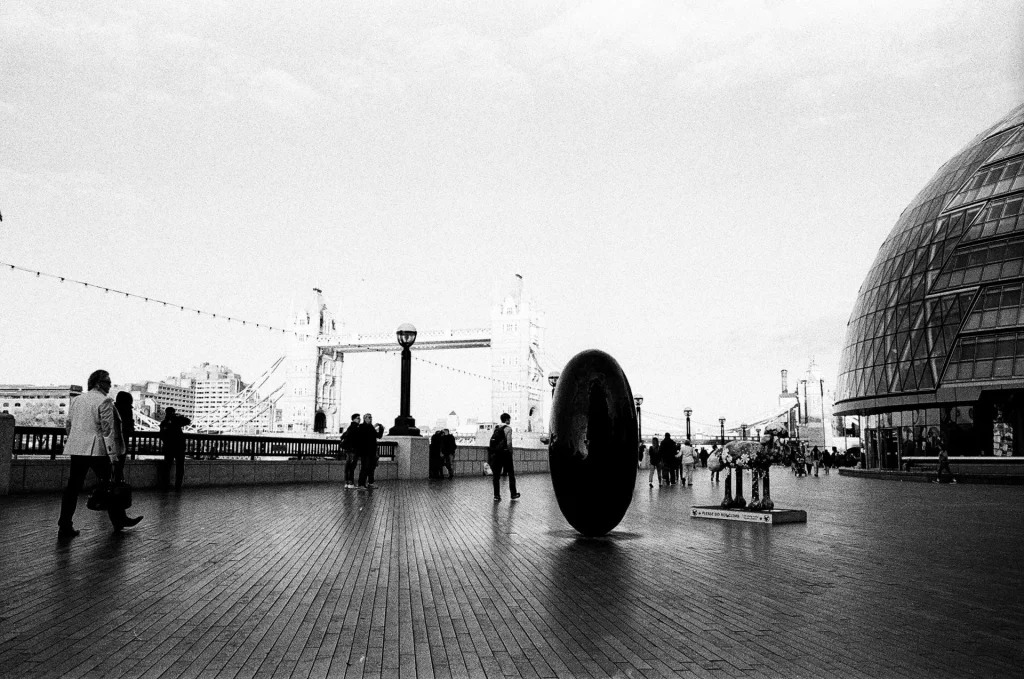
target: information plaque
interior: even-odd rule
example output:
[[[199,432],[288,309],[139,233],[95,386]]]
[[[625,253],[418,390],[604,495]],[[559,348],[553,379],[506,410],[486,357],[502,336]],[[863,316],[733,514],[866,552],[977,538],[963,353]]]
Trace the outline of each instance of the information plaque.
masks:
[[[691,511],[691,518],[760,523],[764,524],[807,523],[807,511],[790,509],[774,509],[769,511],[734,509],[724,509],[718,506],[692,506]]]

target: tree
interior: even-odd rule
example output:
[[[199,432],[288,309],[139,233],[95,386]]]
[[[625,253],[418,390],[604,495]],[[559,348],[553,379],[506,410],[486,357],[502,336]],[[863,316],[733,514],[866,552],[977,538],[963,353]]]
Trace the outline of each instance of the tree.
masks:
[[[59,408],[60,404],[55,401],[40,401],[36,402],[24,402],[21,408],[11,409],[11,413],[15,416],[16,426],[49,427],[64,427],[66,420],[66,414]]]

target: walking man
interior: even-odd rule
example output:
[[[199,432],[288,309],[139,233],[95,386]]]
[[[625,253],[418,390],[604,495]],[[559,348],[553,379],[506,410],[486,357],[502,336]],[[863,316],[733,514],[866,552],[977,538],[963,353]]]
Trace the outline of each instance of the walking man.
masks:
[[[355,470],[358,459],[358,453],[356,447],[356,442],[358,438],[357,432],[361,421],[361,417],[359,413],[353,413],[348,427],[344,432],[340,440],[340,446],[344,453],[345,457],[345,489],[351,489],[355,488]]]
[[[384,431],[383,426],[379,424],[374,427],[372,413],[365,413],[362,419],[362,423],[358,426],[355,446],[360,459],[360,469],[358,483],[358,489],[363,490],[376,487],[374,480],[374,473],[377,463],[377,440],[383,436]]]
[[[512,500],[518,500],[521,494],[517,492],[513,460],[512,431],[510,424],[510,417],[509,413],[503,413],[500,417],[501,424],[497,427],[492,435],[489,447],[489,457],[493,460],[491,464],[493,476],[494,501],[499,503],[502,472],[506,472],[509,479],[509,489]]]
[[[112,467],[123,448],[120,431],[115,430],[117,423],[114,412],[114,402],[108,395],[111,385],[110,374],[104,370],[96,370],[89,376],[87,384],[88,391],[74,398],[70,403],[65,427],[67,434],[65,449],[71,460],[68,484],[63,493],[58,524],[58,536],[64,538],[76,537],[80,532],[73,527],[73,517],[76,510],[78,497],[88,470],[92,469],[101,482],[105,484],[110,480]],[[142,517],[128,519],[123,508],[116,509],[110,508],[107,513],[115,531],[136,525]],[[112,440],[113,445],[108,445],[108,440]]]
[[[657,436],[654,436],[648,449],[649,465],[650,469],[649,474],[649,487],[654,488],[653,482],[655,473],[657,473],[659,484],[659,488],[662,484],[662,462],[660,454],[660,442]]]
[[[660,447],[661,456],[663,461],[666,485],[674,486],[678,477],[678,470],[677,465],[681,456],[678,444],[671,437],[670,433],[666,432]]]
[[[453,434],[448,429],[444,429],[440,442],[440,450],[442,455],[443,465],[447,470],[449,479],[454,478],[453,465],[453,461],[457,446],[456,440]],[[438,476],[443,479],[443,471],[438,469]]]
[[[940,440],[938,443],[938,455],[939,463],[937,477],[934,483],[940,483],[942,480],[944,471],[948,473],[953,484],[957,483],[949,465],[949,456],[945,446]]]

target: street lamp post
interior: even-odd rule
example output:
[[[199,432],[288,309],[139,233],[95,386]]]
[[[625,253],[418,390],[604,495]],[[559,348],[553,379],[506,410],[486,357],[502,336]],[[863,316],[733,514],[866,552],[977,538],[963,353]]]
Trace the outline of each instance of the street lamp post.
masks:
[[[734,506],[734,500],[732,492],[732,473],[733,469],[731,466],[726,468],[727,475],[725,481],[724,496],[721,505],[722,508],[729,509]],[[722,448],[722,454],[724,455],[725,451],[724,449],[726,444],[724,428],[725,418],[720,416],[719,420],[720,424],[720,433]]]
[[[641,442],[643,440],[642,431],[641,408],[643,401],[643,396],[637,393],[634,397],[634,401],[636,409],[638,425],[638,438]]]
[[[411,347],[414,343],[417,335],[417,330],[410,324],[406,323],[399,326],[396,332],[398,343],[402,347],[401,362],[401,389],[400,414],[395,420],[395,426],[389,430],[389,435],[398,436],[420,436],[420,431],[415,425],[415,420],[410,414],[411,370]]]
[[[744,442],[747,438],[747,435],[748,425],[744,422],[742,425],[741,423],[742,439]]]
[[[823,445],[822,443],[824,449],[827,443],[826,434],[826,423],[824,402],[824,389],[823,384],[824,380],[820,379],[819,381],[821,397],[822,425]]]
[[[688,408],[684,408],[684,412],[686,420],[686,439],[691,441],[691,425],[690,418],[692,413],[692,409]]]

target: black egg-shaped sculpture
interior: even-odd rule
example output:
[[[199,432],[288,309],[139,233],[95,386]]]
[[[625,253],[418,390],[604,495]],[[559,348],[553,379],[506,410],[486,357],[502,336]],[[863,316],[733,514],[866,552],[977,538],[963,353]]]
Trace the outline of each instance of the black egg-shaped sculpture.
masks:
[[[573,357],[561,371],[554,393],[550,429],[549,456],[550,474],[556,498],[563,515],[574,528],[586,536],[603,536],[618,525],[631,503],[636,479],[638,442],[637,420],[632,392],[628,380],[616,360],[601,350],[586,350]]]

